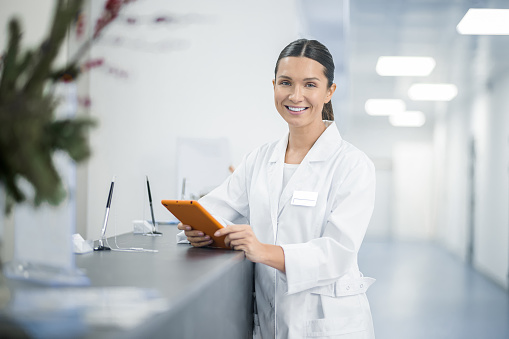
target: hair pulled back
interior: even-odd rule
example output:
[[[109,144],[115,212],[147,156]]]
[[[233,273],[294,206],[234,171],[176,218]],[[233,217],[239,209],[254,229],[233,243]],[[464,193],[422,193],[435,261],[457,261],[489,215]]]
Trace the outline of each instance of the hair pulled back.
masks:
[[[332,86],[334,79],[334,72],[335,68],[332,56],[328,49],[322,44],[316,40],[299,39],[292,42],[282,50],[277,60],[275,70],[275,77],[277,74],[279,62],[282,58],[289,57],[306,57],[316,61],[324,67],[324,74],[328,81],[328,87]],[[331,100],[328,103],[324,104],[322,112],[322,120],[334,120],[333,110]]]

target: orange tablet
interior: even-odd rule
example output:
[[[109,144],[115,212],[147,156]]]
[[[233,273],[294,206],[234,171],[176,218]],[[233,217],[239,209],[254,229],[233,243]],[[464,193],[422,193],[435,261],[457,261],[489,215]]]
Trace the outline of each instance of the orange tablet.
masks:
[[[218,229],[224,228],[208,211],[195,200],[162,200],[161,203],[180,221],[184,224],[189,225],[194,229],[202,231],[205,234],[210,236],[214,243],[208,246],[229,249],[229,247],[225,245],[224,240],[225,236],[219,237],[215,237],[214,234]]]

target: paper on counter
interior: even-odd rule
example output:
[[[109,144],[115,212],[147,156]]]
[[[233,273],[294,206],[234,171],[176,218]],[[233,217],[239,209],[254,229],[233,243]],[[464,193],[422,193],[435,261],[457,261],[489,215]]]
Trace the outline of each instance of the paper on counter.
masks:
[[[72,235],[73,245],[73,249],[74,253],[81,254],[83,254],[93,252],[93,241],[85,241],[80,234],[74,234]]]

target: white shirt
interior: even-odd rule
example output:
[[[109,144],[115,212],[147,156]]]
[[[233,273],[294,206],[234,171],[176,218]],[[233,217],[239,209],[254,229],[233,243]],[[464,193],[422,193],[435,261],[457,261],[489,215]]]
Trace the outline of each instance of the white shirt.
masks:
[[[285,163],[284,165],[283,180],[283,188],[285,188],[287,186],[288,182],[295,172],[299,165],[300,164],[289,164]]]

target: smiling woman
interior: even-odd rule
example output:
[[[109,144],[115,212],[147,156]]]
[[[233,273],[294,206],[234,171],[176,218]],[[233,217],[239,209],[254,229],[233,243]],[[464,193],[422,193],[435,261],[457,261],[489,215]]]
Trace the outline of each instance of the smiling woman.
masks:
[[[288,124],[289,133],[278,141],[261,146],[246,156],[241,164],[223,184],[201,199],[199,203],[223,224],[228,226],[217,231],[214,236],[224,236],[226,245],[235,250],[243,251],[248,259],[255,263],[255,280],[256,306],[254,338],[312,338],[372,339],[374,334],[370,310],[365,293],[374,280],[361,275],[357,263],[357,255],[373,210],[375,182],[373,163],[363,153],[342,139],[333,118],[331,100],[337,86],[333,82],[334,63],[328,49],[317,41],[303,39],[292,42],[281,53],[276,64],[274,85],[274,100],[277,111]],[[212,244],[211,238],[185,224],[178,227],[184,231],[177,236],[178,242],[188,242],[196,248]],[[248,224],[234,224],[231,220],[247,220]]]
[[[288,146],[285,160],[286,164],[299,164],[303,159],[316,141],[326,128],[322,120],[330,121],[334,120],[331,98],[335,91],[337,85],[333,83],[334,71],[334,63],[331,55],[325,46],[315,40],[299,39],[288,45],[280,54],[276,64],[274,84],[274,96],[276,109],[288,124],[290,129]]]

